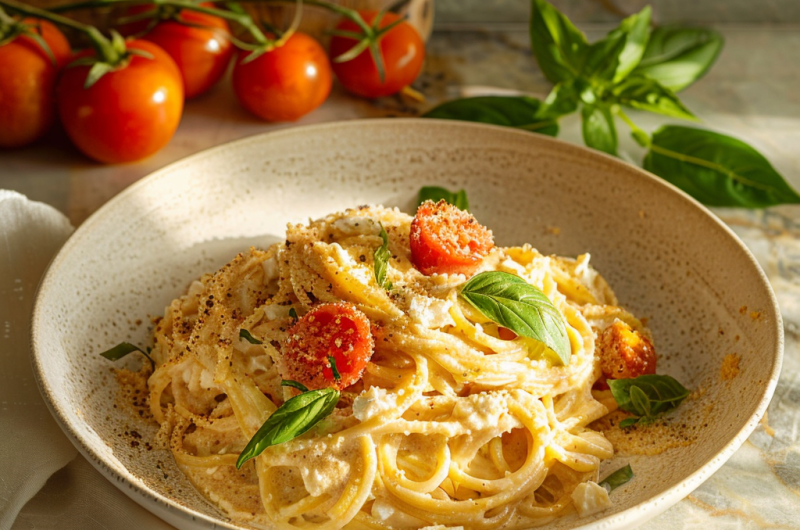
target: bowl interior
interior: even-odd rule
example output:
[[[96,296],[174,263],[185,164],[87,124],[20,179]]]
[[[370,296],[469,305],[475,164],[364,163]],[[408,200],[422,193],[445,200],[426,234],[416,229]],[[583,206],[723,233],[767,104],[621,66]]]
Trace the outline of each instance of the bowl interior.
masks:
[[[429,120],[375,120],[299,128],[251,138],[201,153],[164,169],[126,190],[86,222],[58,255],[42,283],[34,317],[34,360],[41,388],[59,423],[92,461],[140,503],[158,502],[179,516],[175,519],[237,528],[195,492],[167,452],[131,442],[133,430],[147,440],[157,429],[116,404],[117,386],[111,364],[96,354],[122,340],[147,345],[151,320],[196,277],[220,266],[251,245],[264,246],[281,239],[287,222],[300,222],[351,206],[379,203],[413,212],[417,190],[425,184],[467,189],[474,216],[493,230],[499,246],[530,243],[542,252],[573,256],[587,252],[627,308],[648,320],[659,355],[659,372],[673,375],[696,393],[679,408],[680,429],[653,436],[653,455],[620,455],[604,465],[610,470],[631,461],[637,479],[613,494],[614,508],[588,519],[563,518],[554,527],[574,527],[604,518],[613,527],[654,515],[687,494],[728,458],[754,427],[766,407],[779,371],[782,342],[780,320],[770,288],[751,256],[731,232],[695,202],[663,182],[621,161],[538,135],[487,126]],[[738,376],[722,369],[734,359],[739,361]],[[132,357],[113,365],[136,367],[140,361]],[[630,440],[619,439],[620,448],[630,447]]]

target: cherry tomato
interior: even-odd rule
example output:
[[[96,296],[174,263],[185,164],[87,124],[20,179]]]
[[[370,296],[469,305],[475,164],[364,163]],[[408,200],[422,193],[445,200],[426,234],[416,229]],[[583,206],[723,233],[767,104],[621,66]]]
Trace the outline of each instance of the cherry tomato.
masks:
[[[193,11],[183,10],[178,15],[180,21],[171,19],[158,21],[154,27],[147,31],[150,20],[143,20],[121,26],[120,30],[123,34],[130,35],[148,31],[140,38],[157,44],[173,58],[181,73],[184,84],[185,98],[192,98],[205,92],[222,78],[235,48],[227,37],[230,28],[225,20],[215,16]],[[131,6],[127,11],[127,15],[133,15],[154,9],[152,5]],[[205,7],[214,7],[209,3],[200,3]]]
[[[410,246],[413,264],[426,276],[434,273],[463,274],[469,276],[476,270],[482,260],[494,246],[492,231],[481,225],[471,214],[443,201],[436,203],[427,200],[419,206],[410,228]]]
[[[328,97],[332,84],[332,75],[329,63],[324,50],[318,42],[306,34],[295,32],[283,45],[265,53],[254,60],[246,62],[249,51],[240,51],[233,72],[233,88],[240,103],[253,114],[268,121],[294,121],[320,106]]]
[[[39,139],[51,126],[55,117],[55,87],[58,70],[70,55],[70,48],[65,36],[50,22],[27,19],[23,23],[38,24],[31,31],[38,32],[48,45],[56,60],[56,65],[44,50],[29,36],[21,35],[5,45],[0,46],[0,147],[21,147]]]
[[[282,363],[281,374],[284,379],[298,381],[310,389],[317,389],[331,387],[342,389],[352,385],[360,379],[373,353],[374,345],[368,318],[351,304],[345,303],[333,303],[318,305],[297,321],[288,331],[289,337],[282,348]],[[337,381],[332,368],[331,356],[334,360],[340,377]]]
[[[171,57],[155,44],[147,41],[135,40],[127,42],[128,49],[135,48],[153,55],[152,59],[132,54],[128,64],[122,68],[107,73],[88,89],[83,88],[90,66],[66,67],[57,84],[57,98],[61,119],[68,134],[76,146],[88,156],[104,163],[117,163],[134,161],[147,157],[164,147],[172,137],[180,121],[183,107],[183,85],[179,71]],[[85,52],[84,56],[94,52]]]
[[[611,379],[627,379],[649,374],[656,374],[656,354],[653,344],[645,337],[622,321],[617,321],[602,332],[599,338],[598,345],[601,368],[604,378]]]
[[[423,40],[410,24],[402,22],[380,38],[379,45],[384,64],[385,78],[381,81],[377,67],[369,50],[366,49],[353,59],[345,62],[332,62],[333,71],[343,86],[349,91],[362,97],[373,98],[394,94],[412,83],[420,73],[425,53]],[[358,41],[350,37],[334,36],[330,44],[330,56],[333,60],[350,50]],[[345,31],[360,33],[358,26],[350,20],[343,20],[335,29]],[[384,13],[379,25],[382,28],[399,19],[399,15],[392,13]],[[360,13],[365,22],[371,25],[378,11],[362,11]]]

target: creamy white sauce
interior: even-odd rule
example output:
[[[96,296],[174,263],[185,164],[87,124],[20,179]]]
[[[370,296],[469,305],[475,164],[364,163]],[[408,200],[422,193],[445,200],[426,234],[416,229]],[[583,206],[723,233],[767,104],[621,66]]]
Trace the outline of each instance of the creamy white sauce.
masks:
[[[396,407],[397,406],[396,395],[390,394],[384,389],[374,386],[368,390],[363,392],[354,399],[352,407],[354,417],[363,422],[368,420]]]
[[[449,312],[452,305],[451,301],[419,295],[414,295],[411,299],[408,310],[408,314],[413,321],[428,329],[437,328],[441,328],[448,325],[455,326],[455,322]]]

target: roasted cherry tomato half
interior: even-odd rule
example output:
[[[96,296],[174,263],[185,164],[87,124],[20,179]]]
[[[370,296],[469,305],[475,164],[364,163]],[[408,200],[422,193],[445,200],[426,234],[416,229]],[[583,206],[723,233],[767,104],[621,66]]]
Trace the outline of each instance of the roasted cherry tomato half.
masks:
[[[375,98],[394,94],[412,83],[420,73],[425,55],[424,42],[416,30],[408,22],[403,22],[393,28],[386,34],[380,37],[379,46],[384,65],[385,77],[381,80],[378,69],[369,50],[366,49],[353,59],[343,62],[336,62],[336,58],[347,52],[360,42],[353,38],[335,35],[330,42],[330,54],[333,70],[342,85],[349,91],[362,97]],[[352,20],[345,20],[337,25],[336,30],[360,33],[359,27]],[[399,15],[384,12],[378,26],[382,28],[399,19]],[[378,11],[362,11],[360,13],[365,22],[370,25],[378,14]]]
[[[37,32],[47,44],[54,57],[55,62],[32,37],[22,34],[0,47],[0,147],[19,147],[29,144],[44,135],[54,122],[56,112],[55,97],[55,87],[58,71],[70,54],[70,47],[64,35],[53,25],[46,21],[26,19],[22,23],[33,25],[28,31]]]
[[[62,123],[73,143],[89,157],[104,163],[119,163],[139,160],[155,153],[167,144],[172,137],[180,121],[183,107],[183,84],[179,71],[171,57],[158,46],[148,41],[136,40],[127,42],[127,47],[141,50],[151,55],[152,59],[133,54],[127,64],[104,75],[88,89],[84,87],[90,66],[65,67],[57,86],[57,99]],[[93,55],[92,51],[81,55]]]
[[[288,331],[288,339],[282,347],[281,377],[285,379],[300,382],[310,389],[331,388],[343,389],[357,382],[361,377],[373,353],[374,343],[368,318],[351,304],[345,303],[331,303],[317,306],[297,321]],[[338,380],[333,370],[334,362],[338,373]]]
[[[178,20],[171,19],[159,20],[148,30],[153,20],[142,20],[119,27],[124,35],[142,34],[140,38],[157,44],[172,57],[181,73],[184,84],[185,98],[191,98],[206,92],[224,75],[234,51],[234,47],[228,38],[229,28],[225,20],[215,16],[183,9],[177,16]],[[125,15],[129,16],[143,13],[155,8],[151,5],[138,5],[128,9]],[[209,3],[201,3],[200,6],[215,7]]]
[[[598,341],[597,350],[599,354],[602,373],[605,379],[626,379],[635,378],[641,375],[655,374],[657,358],[654,346],[647,338],[624,322],[618,320],[602,332]]]
[[[463,211],[443,200],[436,203],[425,201],[419,207],[410,227],[410,246],[413,264],[425,275],[449,273],[453,274],[460,273],[469,276],[476,270],[482,260],[494,246],[492,232],[477,221],[469,212]]]
[[[238,100],[248,111],[265,120],[272,121],[295,121],[320,106],[329,95],[332,84],[332,74],[326,54],[320,44],[311,37],[303,33],[296,32],[281,45],[248,62],[249,51],[240,51],[233,70],[233,87]]]

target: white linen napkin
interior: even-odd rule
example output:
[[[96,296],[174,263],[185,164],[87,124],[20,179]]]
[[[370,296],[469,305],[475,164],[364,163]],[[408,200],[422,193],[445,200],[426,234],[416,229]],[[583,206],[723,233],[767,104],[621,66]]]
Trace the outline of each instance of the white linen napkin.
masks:
[[[31,201],[19,193],[0,189],[0,362],[0,509],[0,530],[19,529],[104,529],[137,530],[144,528],[166,530],[173,528],[130,500],[79,455],[50,414],[34,380],[30,355],[30,321],[36,289],[48,263],[73,230],[67,218],[48,205]]]

